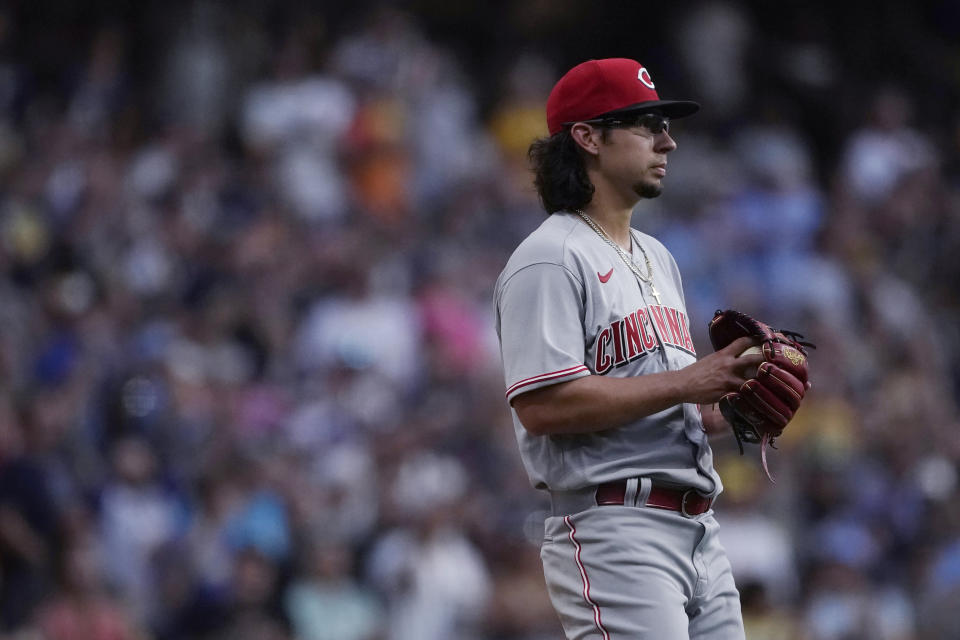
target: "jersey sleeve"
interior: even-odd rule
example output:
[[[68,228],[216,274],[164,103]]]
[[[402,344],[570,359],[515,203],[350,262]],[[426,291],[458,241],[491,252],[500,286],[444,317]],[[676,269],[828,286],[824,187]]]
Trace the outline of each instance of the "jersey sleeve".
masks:
[[[505,375],[507,401],[511,401],[518,395],[538,388],[571,380],[591,374],[585,365],[584,312],[583,286],[571,271],[557,264],[544,263],[527,266],[513,274],[504,284],[497,298],[497,326]]]

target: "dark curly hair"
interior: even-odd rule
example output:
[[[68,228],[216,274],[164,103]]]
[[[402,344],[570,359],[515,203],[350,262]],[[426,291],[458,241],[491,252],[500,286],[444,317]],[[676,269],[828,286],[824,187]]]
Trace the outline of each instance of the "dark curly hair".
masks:
[[[542,204],[548,214],[560,211],[582,209],[591,201],[595,189],[588,176],[582,152],[567,128],[549,137],[536,139],[530,146],[528,153],[534,175],[534,184],[537,190]]]

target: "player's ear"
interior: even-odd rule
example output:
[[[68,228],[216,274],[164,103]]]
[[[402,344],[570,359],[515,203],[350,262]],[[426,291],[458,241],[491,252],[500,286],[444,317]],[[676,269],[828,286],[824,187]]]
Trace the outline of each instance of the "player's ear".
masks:
[[[577,145],[590,155],[595,156],[599,154],[599,146],[602,140],[601,129],[593,127],[587,124],[581,122],[573,124],[570,130],[570,135]]]

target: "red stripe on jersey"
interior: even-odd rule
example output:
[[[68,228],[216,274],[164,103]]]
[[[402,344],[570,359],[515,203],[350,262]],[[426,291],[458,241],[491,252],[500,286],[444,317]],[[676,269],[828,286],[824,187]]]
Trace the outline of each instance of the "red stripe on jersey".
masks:
[[[547,373],[535,376],[519,381],[507,389],[506,396],[509,397],[515,391],[523,387],[540,382],[566,376],[583,371],[589,371],[585,365],[578,365],[573,367],[555,372]]]

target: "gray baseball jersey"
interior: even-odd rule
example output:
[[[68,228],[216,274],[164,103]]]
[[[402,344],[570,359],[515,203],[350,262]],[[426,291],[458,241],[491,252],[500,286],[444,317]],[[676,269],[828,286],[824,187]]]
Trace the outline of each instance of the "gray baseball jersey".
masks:
[[[523,392],[589,375],[628,377],[683,368],[696,361],[677,264],[667,249],[657,240],[632,228],[635,259],[643,274],[646,268],[638,243],[652,262],[654,283],[661,299],[657,301],[612,248],[575,213],[558,212],[549,216],[513,253],[495,286],[496,325],[504,365],[508,402]],[[721,491],[720,479],[713,468],[711,451],[697,405],[683,404],[614,429],[588,434],[536,436],[525,431],[515,410],[510,408],[523,462],[534,487],[554,491],[571,491],[629,477],[647,477],[655,482],[693,488],[712,497]]]
[[[665,640],[744,640],[739,598],[712,510],[689,518],[677,512],[645,508],[654,483],[696,488],[702,494],[715,496],[722,490],[697,406],[684,404],[607,431],[585,434],[536,436],[526,432],[513,409],[513,421],[524,465],[534,486],[552,492],[554,515],[546,519],[541,555],[548,592],[569,640],[624,638],[655,638]],[[500,338],[508,401],[527,391],[589,375],[628,377],[684,368],[696,360],[677,265],[661,242],[632,229],[634,247],[642,246],[651,261],[659,301],[606,242],[575,213],[554,213],[517,248],[496,283],[495,296],[497,330]],[[623,506],[597,506],[592,500],[592,487],[613,480],[627,481]],[[641,252],[634,250],[642,274],[646,270]]]

